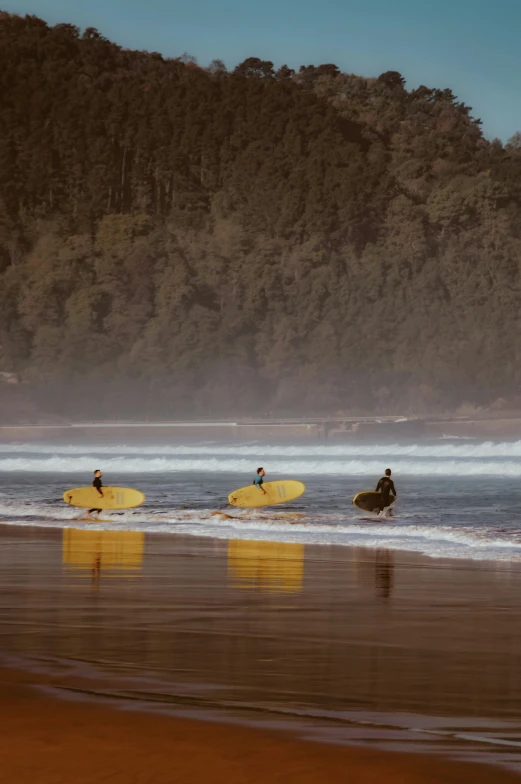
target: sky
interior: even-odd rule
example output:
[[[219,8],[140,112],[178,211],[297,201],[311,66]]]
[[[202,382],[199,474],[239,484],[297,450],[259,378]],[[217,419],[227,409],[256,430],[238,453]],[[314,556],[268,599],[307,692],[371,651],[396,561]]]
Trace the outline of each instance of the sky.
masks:
[[[374,77],[387,70],[397,70],[405,77],[409,90],[423,83],[430,87],[450,87],[460,100],[473,107],[473,116],[482,118],[484,134],[489,138],[498,137],[504,141],[521,128],[521,0],[350,0],[179,0],[16,0],[0,0],[0,8],[13,13],[38,15],[50,24],[66,22],[85,27],[95,27],[106,37],[125,47],[159,52],[170,58],[188,52],[204,66],[215,58],[223,59],[229,68],[251,56],[298,68],[302,64],[336,63],[342,71]]]

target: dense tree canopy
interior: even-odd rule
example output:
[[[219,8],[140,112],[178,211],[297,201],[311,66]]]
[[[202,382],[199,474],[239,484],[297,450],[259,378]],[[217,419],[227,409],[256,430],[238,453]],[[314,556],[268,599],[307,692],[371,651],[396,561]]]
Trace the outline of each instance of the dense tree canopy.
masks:
[[[187,55],[174,59],[120,48],[91,28],[82,32],[67,23],[51,27],[38,18],[3,14],[0,22],[0,371],[18,373],[30,388],[46,395],[47,407],[77,415],[160,415],[358,411],[436,411],[453,409],[462,404],[487,405],[502,397],[515,402],[521,381],[519,300],[521,249],[521,145],[516,135],[507,146],[484,139],[479,123],[449,89],[420,88],[408,92],[401,74],[391,70],[374,79],[342,73],[334,64],[306,65],[296,70],[251,56],[229,73],[221,60],[203,70]]]

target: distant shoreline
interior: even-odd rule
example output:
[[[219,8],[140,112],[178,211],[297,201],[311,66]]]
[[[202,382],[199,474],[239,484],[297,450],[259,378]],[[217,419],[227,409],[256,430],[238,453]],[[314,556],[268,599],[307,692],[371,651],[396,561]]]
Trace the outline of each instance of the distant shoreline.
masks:
[[[181,421],[161,422],[87,422],[40,424],[20,424],[0,426],[0,442],[18,441],[69,440],[113,440],[123,438],[131,441],[154,440],[198,440],[202,439],[277,440],[309,439],[337,443],[345,441],[379,441],[422,440],[445,437],[451,438],[512,439],[521,438],[521,416],[518,415],[484,418],[456,417],[407,417],[399,416],[369,417],[325,417],[293,419]]]

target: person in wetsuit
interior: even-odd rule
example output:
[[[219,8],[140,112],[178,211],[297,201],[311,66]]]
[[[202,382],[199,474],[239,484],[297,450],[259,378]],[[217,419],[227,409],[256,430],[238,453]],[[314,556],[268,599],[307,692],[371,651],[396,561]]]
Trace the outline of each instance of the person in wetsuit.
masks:
[[[99,470],[94,470],[94,479],[92,483],[93,487],[97,490],[98,494],[102,497],[104,496],[102,489],[103,486],[101,476],[102,478],[102,472]],[[89,515],[94,512],[99,514],[102,510],[98,508],[93,508],[88,510],[87,515]]]
[[[257,474],[253,480],[253,484],[256,485],[263,494],[267,494],[266,493],[262,486],[263,482],[263,477],[265,476],[265,472],[264,468],[260,467],[257,470]]]
[[[391,506],[397,495],[393,480],[391,478],[391,469],[385,469],[385,475],[378,482],[376,489],[376,491],[382,493],[382,499],[383,507],[380,513],[381,515],[386,508]],[[392,515],[392,510],[389,510],[389,515]],[[391,497],[392,494],[394,498]]]

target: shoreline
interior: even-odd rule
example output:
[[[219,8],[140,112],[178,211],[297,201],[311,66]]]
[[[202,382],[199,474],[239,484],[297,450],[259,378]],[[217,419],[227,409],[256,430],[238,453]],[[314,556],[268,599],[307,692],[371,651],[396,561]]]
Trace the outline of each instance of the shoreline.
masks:
[[[427,756],[358,748],[345,748],[295,739],[280,731],[241,727],[119,710],[108,704],[89,704],[55,699],[47,684],[45,695],[41,691],[41,678],[28,677],[26,673],[0,666],[0,698],[4,707],[0,714],[0,731],[3,737],[2,780],[6,784],[45,784],[58,781],[98,782],[108,777],[115,783],[175,782],[179,784],[247,784],[253,780],[262,784],[280,780],[302,784],[321,784],[328,779],[333,781],[351,779],[360,784],[383,781],[392,784],[443,784],[459,783],[486,784],[492,775],[498,784],[509,784],[520,780],[515,773],[462,762],[450,762]]]
[[[274,540],[267,537],[261,538],[236,539],[255,545],[263,546],[310,548],[328,555],[333,551],[350,551],[355,550],[365,552],[370,556],[383,549],[402,559],[417,559],[424,560],[433,568],[458,568],[462,569],[483,568],[499,568],[505,573],[509,571],[521,573],[521,560],[507,559],[495,557],[475,557],[456,555],[435,554],[412,548],[373,545],[365,543],[351,543],[303,542],[297,538],[289,540]],[[65,536],[67,531],[83,531],[101,536],[110,535],[128,534],[138,537],[145,537],[159,540],[179,537],[225,544],[235,539],[228,534],[221,536],[191,532],[177,533],[173,531],[147,530],[130,524],[123,528],[112,528],[110,520],[80,519],[61,519],[54,521],[60,525],[53,525],[31,521],[25,522],[8,522],[0,519],[0,529],[7,528],[16,530],[41,532],[45,535],[51,533]],[[211,516],[219,517],[220,512]],[[389,523],[390,517],[385,520]]]
[[[128,442],[154,441],[158,442],[207,439],[222,440],[278,440],[282,441],[307,440],[333,444],[376,441],[393,442],[415,439],[422,441],[432,439],[449,438],[492,439],[496,438],[521,439],[521,415],[487,417],[402,417],[398,416],[328,417],[267,420],[147,422],[84,422],[55,424],[20,424],[0,426],[0,443],[14,441],[112,441],[123,438]]]

